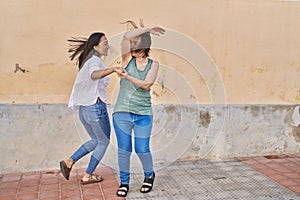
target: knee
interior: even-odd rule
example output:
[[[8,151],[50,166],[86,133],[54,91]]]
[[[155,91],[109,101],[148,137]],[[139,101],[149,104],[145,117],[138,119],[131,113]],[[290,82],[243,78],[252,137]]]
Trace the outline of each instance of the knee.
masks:
[[[92,139],[91,142],[91,146],[97,146],[98,142],[96,139]]]
[[[141,154],[145,153],[149,153],[150,151],[150,138],[135,138],[134,148],[136,153],[141,153]]]
[[[125,157],[130,156],[132,152],[130,151],[128,151],[124,149],[119,148],[118,151],[119,156],[121,156]]]
[[[107,148],[109,144],[109,140],[105,140],[107,139],[103,140],[97,141],[97,145],[100,146],[102,146],[106,148],[106,146]]]
[[[132,152],[132,144],[129,142],[125,140],[119,139],[118,140],[118,149],[124,151],[128,152]]]
[[[145,154],[150,153],[150,149],[149,146],[145,146],[135,145],[135,152],[138,154]]]
[[[93,139],[89,141],[84,144],[84,146],[87,150],[88,151],[90,152],[94,150],[96,147],[98,143],[97,140]]]

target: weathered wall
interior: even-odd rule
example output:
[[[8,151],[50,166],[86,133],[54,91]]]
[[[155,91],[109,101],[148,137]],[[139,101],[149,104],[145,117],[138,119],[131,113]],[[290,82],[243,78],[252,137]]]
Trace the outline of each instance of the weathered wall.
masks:
[[[156,169],[178,159],[184,160],[204,158],[226,158],[239,156],[265,155],[300,152],[300,113],[299,106],[276,105],[164,105],[154,106],[154,126],[151,146]],[[1,160],[0,167],[0,172],[17,171],[27,171],[51,169],[58,169],[59,161],[69,156],[81,143],[87,139],[87,135],[78,120],[77,113],[69,110],[66,105],[61,104],[49,105],[42,104],[38,105],[1,105],[0,106],[0,123],[1,128],[0,143]],[[111,143],[102,163],[115,168],[117,163],[117,152],[115,135],[112,128]],[[75,167],[85,167],[89,158],[87,157],[78,163]],[[134,153],[133,155],[133,166],[140,166]],[[109,107],[110,114],[113,107]]]
[[[300,25],[300,3],[296,1],[264,0],[173,0],[155,0],[142,2],[138,0],[120,1],[107,1],[91,0],[87,1],[73,0],[58,1],[14,0],[8,1],[0,0],[1,15],[0,22],[2,28],[0,34],[0,103],[67,103],[77,69],[74,63],[69,61],[67,51],[68,45],[66,40],[73,36],[87,36],[95,31],[104,31],[110,39],[127,28],[119,23],[129,19],[137,21],[142,17],[147,25],[160,25],[168,29],[174,30],[186,35],[202,46],[219,70],[225,89],[227,103],[238,104],[298,104],[300,100],[300,83],[299,79],[300,67]],[[153,52],[152,56],[190,82],[195,92],[182,99],[183,103],[189,103],[190,96],[195,96],[200,103],[211,103],[211,91],[207,89],[207,79],[198,72],[195,74],[184,58],[180,60],[169,55],[166,49],[158,53]],[[159,90],[155,92],[162,95],[161,99],[155,99],[155,103],[174,103],[168,100],[168,93],[163,93]],[[178,87],[174,80],[164,81],[164,86],[177,87],[177,92],[182,92],[185,88]],[[27,71],[14,73],[16,64]],[[163,80],[167,73],[161,70],[159,80]],[[181,49],[189,47],[178,45]],[[174,45],[179,42],[174,39]],[[119,44],[113,48],[119,48]],[[112,80],[111,85],[116,84]],[[109,94],[114,92],[110,89]],[[191,54],[196,53],[191,50]]]
[[[296,1],[264,0],[161,0],[143,1],[138,0],[120,1],[79,0],[49,1],[27,0],[0,0],[1,15],[0,48],[0,133],[1,171],[30,170],[56,168],[59,160],[65,157],[77,147],[86,136],[72,111],[66,106],[77,71],[75,63],[69,61],[67,51],[67,39],[74,36],[87,36],[96,31],[104,31],[108,37],[112,46],[110,56],[116,56],[120,44],[116,38],[127,28],[119,23],[129,19],[137,21],[142,17],[147,25],[161,25],[167,29],[167,33],[159,38],[153,37],[154,43],[159,46],[151,52],[151,57],[158,60],[161,65],[157,81],[152,91],[153,101],[156,111],[154,129],[153,144],[156,162],[170,162],[176,159],[195,159],[203,157],[217,158],[261,154],[279,154],[299,151],[299,111],[300,95],[300,3]],[[118,76],[112,75],[110,80],[108,94],[110,107],[114,104],[118,90]],[[113,137],[112,144],[105,162],[113,166],[116,160]],[[78,166],[83,166],[86,162],[82,160]],[[117,60],[109,66],[118,64]],[[188,46],[184,41],[191,42]]]

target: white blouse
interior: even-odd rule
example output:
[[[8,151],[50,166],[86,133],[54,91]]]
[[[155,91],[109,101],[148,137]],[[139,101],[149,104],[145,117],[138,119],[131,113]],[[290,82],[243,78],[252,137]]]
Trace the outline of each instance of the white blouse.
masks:
[[[73,109],[81,105],[85,106],[95,104],[99,96],[101,100],[106,103],[106,92],[109,79],[109,77],[108,76],[102,77],[104,78],[92,80],[91,75],[94,71],[98,70],[102,70],[106,68],[104,63],[103,63],[99,57],[93,55],[92,57],[85,62],[83,66],[79,71],[76,78],[69,101],[69,103],[68,107]]]

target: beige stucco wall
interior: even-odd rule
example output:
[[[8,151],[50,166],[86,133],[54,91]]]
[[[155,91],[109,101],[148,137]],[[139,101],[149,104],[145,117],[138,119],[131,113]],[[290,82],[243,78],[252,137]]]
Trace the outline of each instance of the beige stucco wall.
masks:
[[[110,57],[114,62],[108,62],[110,66],[118,64],[119,41],[121,34],[127,28],[119,23],[129,19],[137,21],[142,17],[147,25],[161,25],[167,29],[167,33],[161,37],[153,37],[154,48],[150,55],[161,63],[157,81],[152,91],[154,106],[154,127],[152,144],[155,162],[170,162],[178,159],[219,158],[244,156],[278,154],[299,152],[300,125],[300,1],[262,0],[158,0],[146,1],[56,0],[0,0],[1,15],[0,48],[0,151],[4,155],[0,167],[0,171],[21,171],[45,169],[57,169],[58,160],[65,158],[83,142],[81,136],[87,136],[76,120],[79,115],[66,107],[77,71],[76,63],[69,60],[67,39],[74,36],[87,36],[96,31],[106,32],[112,46],[110,55],[105,59],[106,63]],[[109,104],[114,104],[118,90],[118,76],[111,75],[108,93]],[[104,160],[105,164],[115,167],[115,137],[112,130],[112,141],[107,154],[114,161]],[[16,64],[23,69],[15,72]],[[86,166],[86,159],[78,167]],[[109,105],[110,116],[114,105]]]
[[[86,1],[74,0],[55,0],[49,1],[27,0],[0,0],[1,15],[0,22],[1,27],[0,36],[0,103],[67,103],[77,70],[74,62],[69,62],[67,50],[68,46],[66,40],[73,36],[87,36],[95,31],[102,31],[112,38],[127,28],[119,22],[130,19],[137,21],[142,17],[147,25],[160,25],[168,29],[177,31],[191,38],[201,46],[214,65],[220,72],[220,77],[224,85],[227,103],[236,104],[300,104],[300,2],[294,1],[264,0],[191,0],[113,1],[90,0]],[[151,55],[166,67],[161,68],[157,83],[154,89],[154,103],[177,103],[180,96],[180,103],[213,103],[211,98],[212,92],[207,86],[207,80],[198,72],[183,58],[179,58],[163,50],[154,50]],[[109,101],[113,103],[113,97],[116,93],[117,77],[112,75],[109,92]],[[181,87],[180,81],[188,83],[192,93],[186,94],[185,87]],[[29,71],[14,73],[16,62],[22,68]],[[179,79],[174,81],[171,74],[177,74]],[[162,81],[165,87],[162,89]]]

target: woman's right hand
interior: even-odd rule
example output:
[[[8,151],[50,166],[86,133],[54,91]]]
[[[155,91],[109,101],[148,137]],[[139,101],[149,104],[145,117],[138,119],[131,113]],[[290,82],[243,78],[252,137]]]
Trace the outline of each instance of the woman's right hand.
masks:
[[[125,69],[122,67],[114,67],[114,72],[116,72],[118,74],[122,73]]]
[[[129,74],[128,73],[123,67],[122,69],[118,69],[116,72],[120,78],[127,78],[125,77]]]
[[[158,26],[155,26],[151,28],[149,32],[154,35],[158,36],[162,35],[166,32],[164,28],[163,30],[163,28]]]
[[[114,73],[115,71],[120,78],[124,78],[125,74],[127,74],[126,70],[122,67],[114,67]]]

